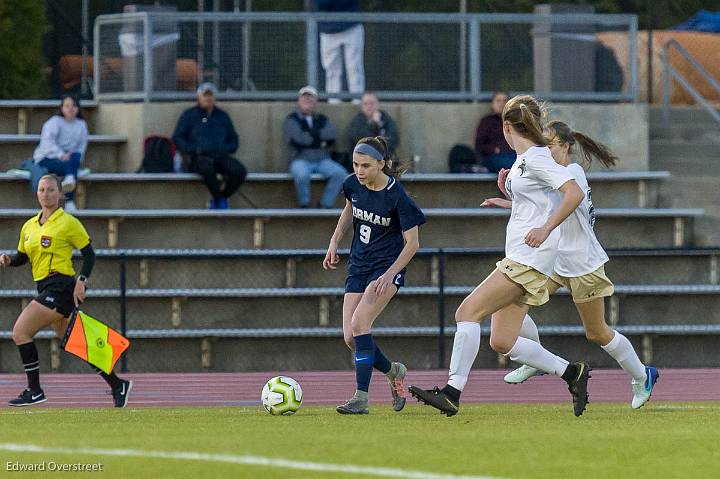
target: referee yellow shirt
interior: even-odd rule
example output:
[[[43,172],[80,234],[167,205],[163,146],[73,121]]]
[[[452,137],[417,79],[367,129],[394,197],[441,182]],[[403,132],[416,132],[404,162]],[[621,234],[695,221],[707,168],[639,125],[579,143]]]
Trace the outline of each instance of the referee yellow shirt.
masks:
[[[75,275],[72,263],[72,255],[73,249],[82,249],[90,243],[90,238],[80,221],[76,218],[64,212],[63,208],[58,208],[43,225],[39,224],[42,212],[27,221],[22,227],[18,247],[18,251],[27,255],[32,267],[32,273],[34,281],[40,281],[52,273],[57,273],[69,276]]]

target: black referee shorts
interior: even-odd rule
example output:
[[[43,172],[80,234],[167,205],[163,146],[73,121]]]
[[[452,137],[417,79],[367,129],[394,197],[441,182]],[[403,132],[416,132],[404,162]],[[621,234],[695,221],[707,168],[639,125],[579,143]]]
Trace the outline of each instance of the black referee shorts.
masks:
[[[38,282],[37,283],[38,294],[34,300],[50,309],[54,310],[61,314],[65,317],[69,317],[75,308],[74,297],[74,289],[76,281],[74,277],[58,274],[53,274]]]

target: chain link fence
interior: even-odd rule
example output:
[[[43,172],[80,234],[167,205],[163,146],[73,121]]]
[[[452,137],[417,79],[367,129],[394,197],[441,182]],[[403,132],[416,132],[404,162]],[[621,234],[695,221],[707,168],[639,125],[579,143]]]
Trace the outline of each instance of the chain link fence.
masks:
[[[215,81],[224,99],[294,99],[299,86],[310,83],[323,89],[325,75],[321,65],[320,34],[324,22],[360,22],[364,28],[364,65],[366,89],[379,92],[386,99],[449,100],[480,100],[500,89],[516,92],[535,92],[548,99],[632,101],[637,93],[636,45],[637,41],[637,18],[631,15],[577,14],[544,15],[526,14],[416,14],[382,13],[335,14],[325,13],[168,13],[160,15],[150,12],[99,16],[95,23],[96,91],[98,99],[191,99],[199,81]],[[345,99],[353,97],[347,93],[338,95]]]

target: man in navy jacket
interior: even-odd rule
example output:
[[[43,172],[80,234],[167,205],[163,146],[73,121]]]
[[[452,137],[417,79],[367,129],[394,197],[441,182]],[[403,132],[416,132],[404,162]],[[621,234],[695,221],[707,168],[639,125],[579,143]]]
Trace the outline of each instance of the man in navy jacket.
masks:
[[[188,164],[188,171],[201,174],[212,196],[210,209],[227,209],[229,197],[237,191],[246,177],[247,170],[239,161],[231,156],[238,149],[238,136],[229,115],[215,105],[216,88],[214,84],[207,82],[200,85],[197,91],[198,104],[182,113],[178,121],[173,137],[174,142]]]

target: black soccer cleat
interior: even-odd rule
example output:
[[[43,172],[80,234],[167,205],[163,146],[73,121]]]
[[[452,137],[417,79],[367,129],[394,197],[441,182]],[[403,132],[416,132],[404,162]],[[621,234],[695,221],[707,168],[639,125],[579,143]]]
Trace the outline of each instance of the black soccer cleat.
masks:
[[[587,405],[589,402],[589,396],[587,390],[588,381],[591,376],[589,374],[592,370],[588,364],[584,361],[573,363],[577,368],[578,372],[576,377],[569,384],[569,390],[572,396],[573,400],[574,413],[576,417],[581,416],[585,410]]]
[[[9,401],[9,406],[20,407],[29,406],[40,403],[44,402],[47,400],[43,390],[34,391],[28,388],[23,391],[17,398]]]
[[[115,408],[123,408],[127,405],[130,393],[132,389],[133,382],[128,380],[121,380],[121,384],[117,388],[113,388],[112,392],[114,403]]]
[[[448,417],[454,416],[459,411],[459,403],[448,397],[445,392],[437,387],[431,390],[427,390],[414,386],[410,386],[409,391],[417,400],[427,405],[429,405],[439,410]]]

